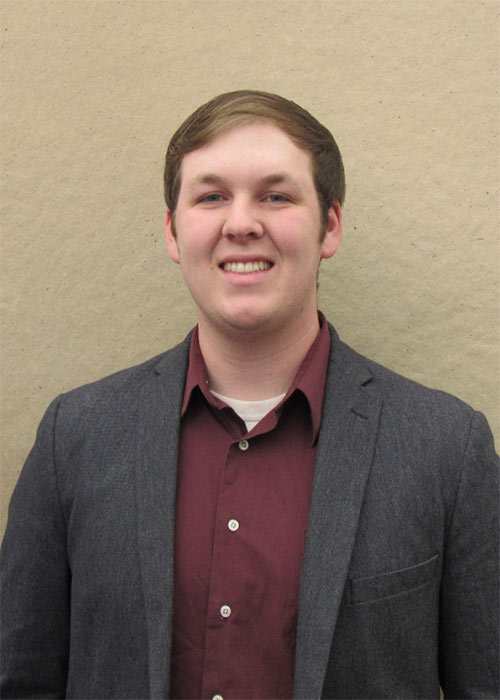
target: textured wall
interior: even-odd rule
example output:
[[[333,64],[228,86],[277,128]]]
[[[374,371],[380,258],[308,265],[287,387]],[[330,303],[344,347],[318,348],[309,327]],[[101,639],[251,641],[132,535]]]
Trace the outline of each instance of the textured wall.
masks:
[[[343,152],[348,182],[344,238],[340,253],[321,267],[320,305],[345,340],[380,362],[423,383],[455,393],[487,414],[499,440],[498,282],[498,42],[496,0],[300,0],[67,1],[2,0],[2,294],[3,298],[2,401],[2,529],[7,501],[43,411],[55,394],[148,358],[182,338],[194,321],[194,312],[177,269],[168,259],[163,238],[162,163],[167,140],[180,121],[203,101],[220,92],[245,87],[277,91],[305,106],[333,131]]]

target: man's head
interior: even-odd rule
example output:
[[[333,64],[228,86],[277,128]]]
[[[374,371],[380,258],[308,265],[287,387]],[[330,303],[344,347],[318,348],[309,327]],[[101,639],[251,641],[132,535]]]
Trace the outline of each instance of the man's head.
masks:
[[[335,254],[342,235],[341,205],[335,198],[323,214],[313,174],[313,161],[310,151],[297,144],[285,130],[269,119],[254,118],[229,127],[206,142],[184,154],[180,171],[181,181],[174,212],[169,208],[166,215],[166,242],[171,259],[180,266],[185,281],[197,306],[200,338],[208,332],[234,340],[235,335],[271,340],[279,335],[285,342],[292,342],[307,329],[314,331],[318,324],[316,279],[320,261]]]
[[[171,213],[175,215],[181,182],[183,157],[188,153],[209,143],[217,137],[233,127],[257,121],[267,121],[278,127],[294,141],[297,146],[309,152],[312,162],[312,174],[318,198],[323,223],[325,223],[331,203],[336,201],[342,206],[345,195],[345,180],[341,154],[331,133],[316,119],[300,106],[276,94],[251,90],[240,90],[219,95],[197,109],[174,133],[167,150],[164,175],[164,190],[166,203]]]

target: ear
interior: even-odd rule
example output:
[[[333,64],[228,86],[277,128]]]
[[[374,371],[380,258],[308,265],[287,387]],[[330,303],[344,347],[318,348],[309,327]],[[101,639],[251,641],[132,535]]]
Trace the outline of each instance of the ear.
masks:
[[[165,227],[166,243],[169,254],[171,258],[175,263],[179,264],[180,260],[179,251],[176,237],[174,231],[173,217],[173,213],[167,208],[165,223]]]
[[[328,215],[325,234],[321,246],[321,258],[329,258],[333,256],[338,249],[342,235],[342,212],[340,204],[336,199],[331,205],[328,211]]]

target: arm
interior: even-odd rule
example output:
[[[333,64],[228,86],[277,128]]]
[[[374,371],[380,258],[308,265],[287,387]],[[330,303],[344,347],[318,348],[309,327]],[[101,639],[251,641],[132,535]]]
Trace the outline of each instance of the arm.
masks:
[[[59,498],[54,451],[54,435],[58,404],[57,399],[49,408],[40,425],[35,444],[25,464],[12,498],[9,510],[9,518],[1,554],[2,609],[2,653],[1,698],[63,698],[65,694],[69,647],[70,575],[66,549],[66,526]]]
[[[486,421],[481,414],[475,414],[472,420],[463,462],[461,479],[453,511],[447,528],[443,562],[440,613],[440,676],[445,698],[499,698],[499,660],[498,639],[499,635],[498,546],[498,458],[495,454],[492,437]]]

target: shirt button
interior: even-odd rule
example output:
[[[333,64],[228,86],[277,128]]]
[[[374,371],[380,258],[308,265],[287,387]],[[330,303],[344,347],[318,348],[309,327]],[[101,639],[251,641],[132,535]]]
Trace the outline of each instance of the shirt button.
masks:
[[[224,700],[222,695],[217,694],[212,697],[212,700]]]
[[[230,606],[226,605],[222,605],[220,609],[220,613],[223,618],[228,618],[231,614],[232,611],[231,610]]]
[[[235,519],[230,519],[228,522],[228,529],[233,532],[237,531],[239,528],[239,522]]]
[[[246,439],[242,439],[238,444],[240,450],[242,451],[246,451],[249,447],[249,443]]]

